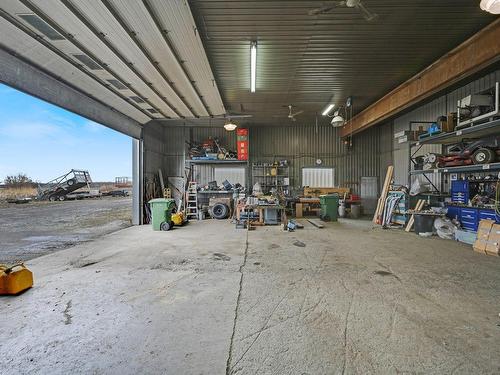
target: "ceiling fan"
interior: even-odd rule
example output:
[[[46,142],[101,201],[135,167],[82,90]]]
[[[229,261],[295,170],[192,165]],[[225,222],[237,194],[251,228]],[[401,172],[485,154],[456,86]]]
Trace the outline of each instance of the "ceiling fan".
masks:
[[[361,0],[347,0],[343,1],[334,1],[328,2],[329,5],[313,9],[309,11],[309,15],[318,15],[332,13],[336,7],[341,7],[356,8],[363,16],[367,21],[372,21],[378,18],[377,14],[372,12],[365,7]]]
[[[293,105],[290,105],[286,106],[282,106],[284,107],[288,107],[289,112],[288,113],[287,118],[291,120],[292,121],[296,121],[296,116],[304,112],[303,110],[298,111],[296,112],[292,112],[294,107]],[[285,117],[282,115],[276,115],[272,117]]]

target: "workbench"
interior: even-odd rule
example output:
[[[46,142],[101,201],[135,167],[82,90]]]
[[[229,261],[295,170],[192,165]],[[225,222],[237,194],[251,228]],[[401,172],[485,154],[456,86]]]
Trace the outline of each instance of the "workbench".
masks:
[[[265,211],[268,210],[280,210],[284,209],[284,207],[279,205],[265,204],[253,205],[241,204],[237,206],[236,211],[236,217],[239,222],[240,220],[242,211],[251,211],[249,210],[257,211],[259,216],[258,221],[260,224],[264,225],[265,223]],[[274,224],[278,224],[277,222]]]

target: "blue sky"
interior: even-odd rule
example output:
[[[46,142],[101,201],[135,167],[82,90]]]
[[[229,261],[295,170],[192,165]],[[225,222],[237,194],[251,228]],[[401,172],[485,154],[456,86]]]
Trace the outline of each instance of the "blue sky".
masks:
[[[131,138],[87,119],[6,86],[0,84],[0,184],[9,175],[23,172],[35,180],[45,182],[61,175],[72,169],[83,169],[89,171],[93,181],[113,181],[116,176],[131,176],[131,157],[132,143]]]

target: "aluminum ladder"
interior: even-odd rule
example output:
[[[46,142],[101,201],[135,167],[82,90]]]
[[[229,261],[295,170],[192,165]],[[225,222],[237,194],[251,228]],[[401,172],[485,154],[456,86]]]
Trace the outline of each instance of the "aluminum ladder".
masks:
[[[193,218],[198,219],[198,204],[197,183],[195,182],[189,182],[188,187],[188,189],[186,193],[186,214],[187,218]]]

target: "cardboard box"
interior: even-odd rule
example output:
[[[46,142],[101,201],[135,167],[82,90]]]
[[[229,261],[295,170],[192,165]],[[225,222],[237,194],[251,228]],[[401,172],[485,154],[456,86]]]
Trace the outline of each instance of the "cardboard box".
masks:
[[[454,131],[457,123],[457,113],[448,113],[447,117],[446,126],[446,132],[450,132]]]
[[[473,245],[474,251],[482,253],[486,253],[486,248],[490,234],[492,228],[495,222],[491,220],[481,220],[478,228],[476,240]]]
[[[474,251],[489,255],[498,256],[500,255],[500,224],[495,224],[495,222],[491,220],[481,220],[479,224],[476,240],[473,245]]]
[[[486,246],[485,250],[486,254],[490,255],[499,256],[500,254],[500,224],[494,224],[491,229]]]

